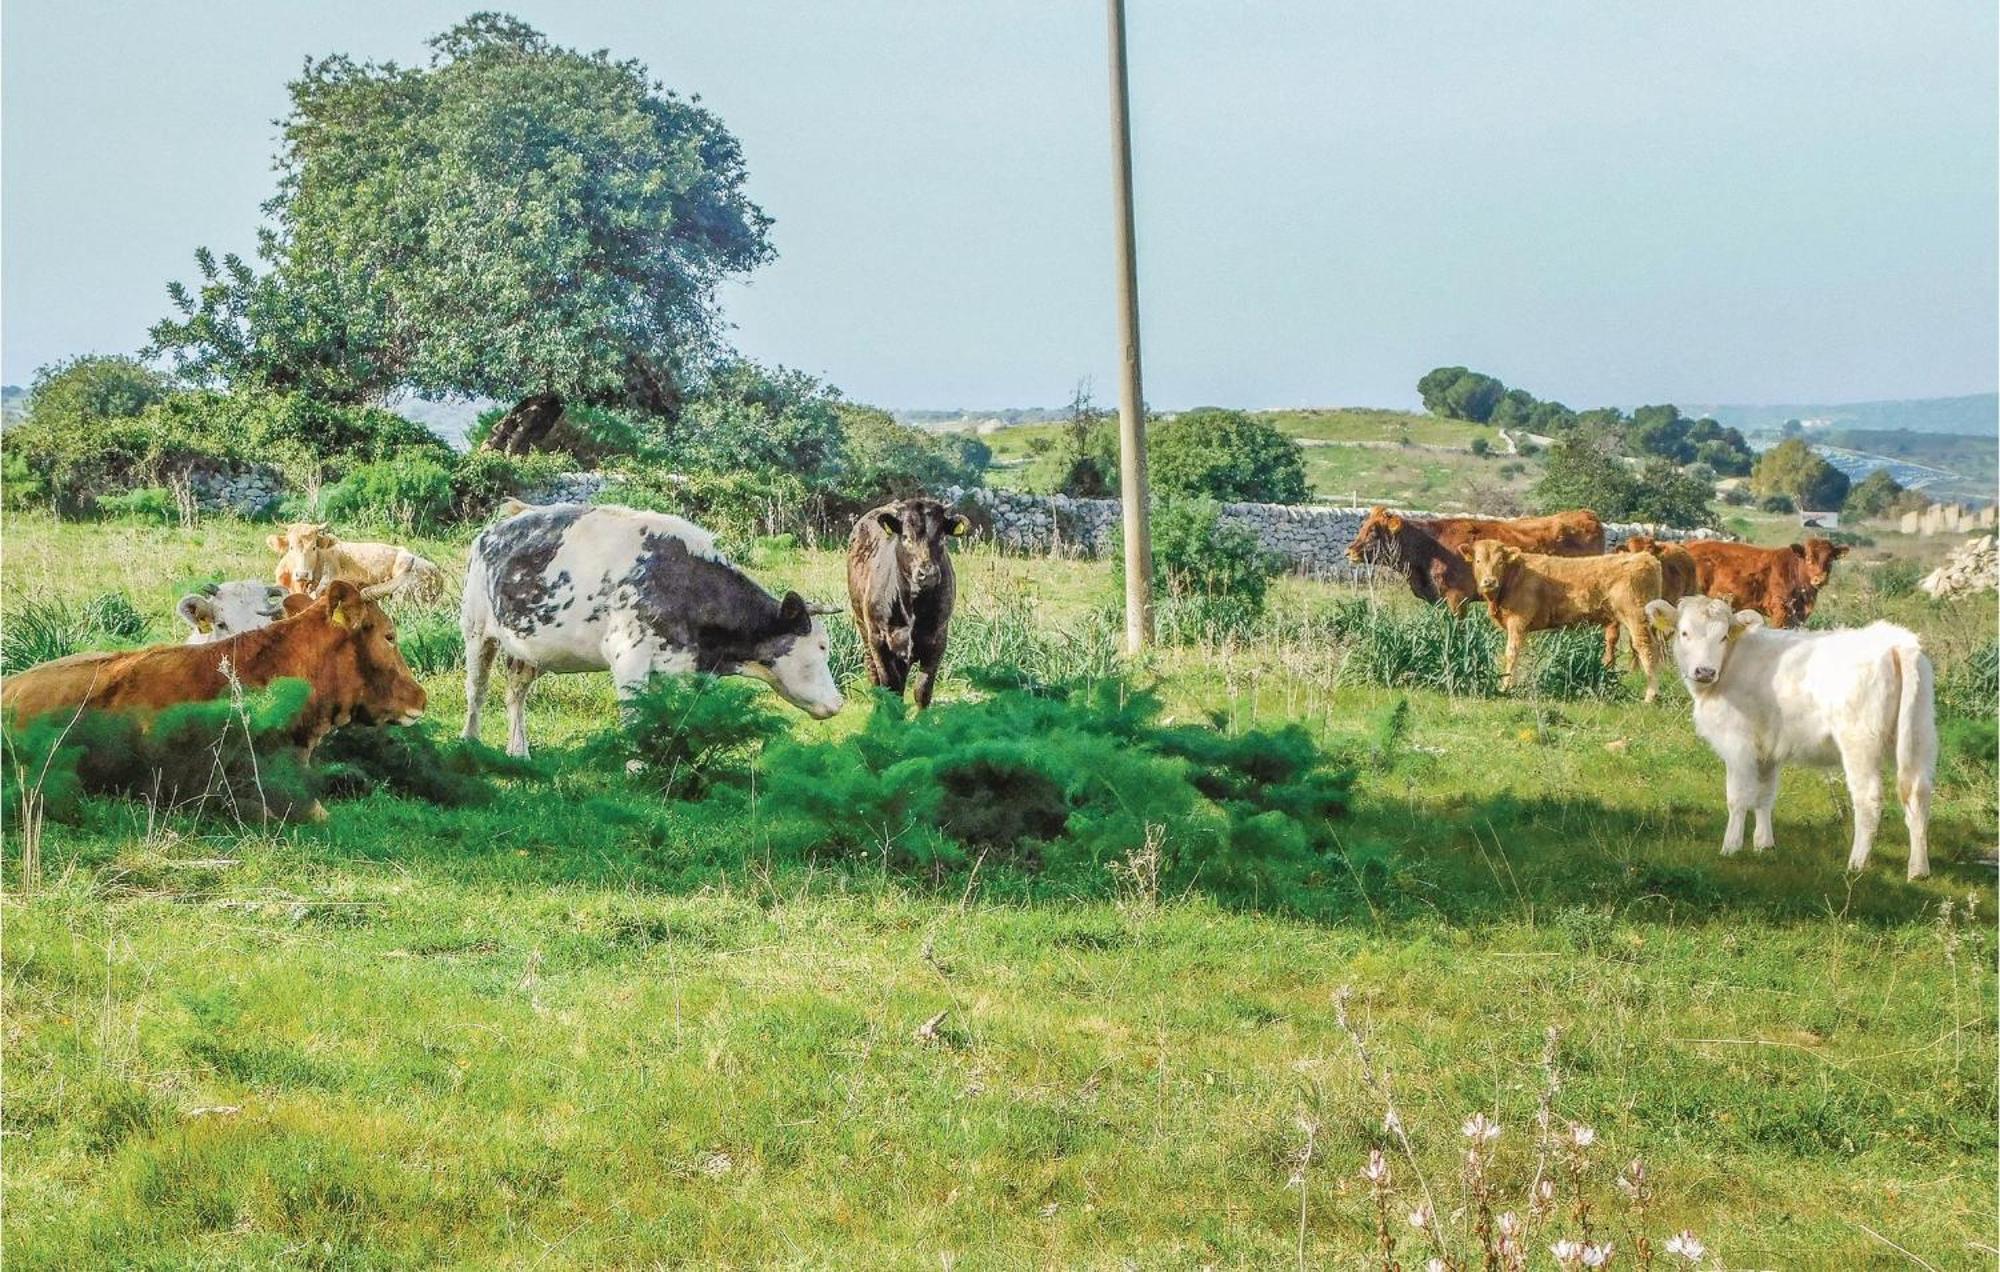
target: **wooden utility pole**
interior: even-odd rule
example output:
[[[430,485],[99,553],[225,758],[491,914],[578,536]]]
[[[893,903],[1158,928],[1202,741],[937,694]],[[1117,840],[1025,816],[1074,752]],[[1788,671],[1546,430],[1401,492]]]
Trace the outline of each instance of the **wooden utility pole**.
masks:
[[[1139,321],[1124,9],[1123,0],[1108,0],[1111,109],[1116,216],[1118,223],[1116,256],[1120,314],[1120,476],[1123,505],[1127,651],[1136,652],[1152,641],[1154,626],[1147,467]]]

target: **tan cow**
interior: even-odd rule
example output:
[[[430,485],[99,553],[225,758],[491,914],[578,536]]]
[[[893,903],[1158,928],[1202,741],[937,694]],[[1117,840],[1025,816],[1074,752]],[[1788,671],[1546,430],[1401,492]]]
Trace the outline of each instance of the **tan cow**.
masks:
[[[344,541],[331,534],[324,523],[299,522],[290,524],[284,533],[267,536],[267,547],[281,555],[276,571],[276,582],[288,591],[319,595],[335,580],[353,583],[365,599],[375,600],[404,593],[420,598],[433,598],[442,591],[443,575],[434,562],[392,544]]]
[[[1502,689],[1510,688],[1527,633],[1568,626],[1618,624],[1631,640],[1647,679],[1645,701],[1654,701],[1658,688],[1657,651],[1644,607],[1662,595],[1662,564],[1650,554],[1618,554],[1590,558],[1558,557],[1527,553],[1501,543],[1481,541],[1459,549],[1470,563],[1480,592],[1496,610],[1507,639]]]
[[[1662,600],[1675,605],[1685,596],[1698,595],[1698,568],[1694,558],[1687,549],[1679,544],[1642,535],[1635,535],[1625,540],[1618,550],[1624,553],[1647,553],[1659,560],[1662,568]],[[1615,667],[1621,628],[1616,622],[1605,626],[1604,666]],[[1637,665],[1637,652],[1635,648],[1634,658]]]

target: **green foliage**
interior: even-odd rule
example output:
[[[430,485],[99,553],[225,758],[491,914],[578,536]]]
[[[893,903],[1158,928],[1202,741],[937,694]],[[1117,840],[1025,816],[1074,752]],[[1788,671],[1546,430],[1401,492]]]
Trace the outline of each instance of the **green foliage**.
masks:
[[[667,462],[682,472],[716,474],[734,473],[789,474],[810,480],[832,474],[839,460],[843,434],[838,392],[805,373],[783,368],[768,369],[741,358],[717,366],[688,405],[664,445]]]
[[[1454,696],[1489,696],[1497,692],[1502,635],[1479,606],[1468,606],[1463,618],[1454,619],[1446,607],[1436,604],[1411,613],[1368,604],[1353,628],[1353,641],[1341,669],[1342,678],[1394,689],[1423,688]]]
[[[1078,381],[1061,430],[1053,439],[1039,439],[1044,444],[1036,451],[1024,479],[1024,487],[1032,492],[1060,494],[1081,498],[1104,498],[1115,494],[1119,484],[1119,442],[1116,430],[1106,413],[1095,406],[1088,381]]]
[[[1906,597],[1915,593],[1924,571],[1916,561],[1905,558],[1895,558],[1875,566],[1871,573],[1872,586],[1878,596],[1887,599]]]
[[[1683,528],[1714,527],[1718,521],[1711,506],[1712,488],[1710,482],[1679,468],[1670,460],[1654,458],[1645,462],[1622,510],[1615,514],[1616,519],[1658,524]]]
[[[685,476],[652,472],[627,474],[615,492],[616,501],[629,506],[679,515],[717,534],[729,551],[740,552],[759,537],[784,533],[816,534],[823,524],[804,481],[788,473],[766,472],[702,473]]]
[[[1470,452],[1477,457],[1484,458],[1491,452],[1491,444],[1484,436],[1472,439],[1469,445]]]
[[[47,816],[72,821],[81,813],[80,795],[118,795],[141,800],[166,813],[221,817],[239,823],[303,819],[316,803],[317,785],[289,744],[292,726],[306,706],[311,684],[301,679],[281,679],[261,690],[233,700],[230,696],[166,708],[145,722],[125,713],[90,710],[74,713],[51,713],[24,725],[10,720],[5,727],[8,781],[32,781],[46,773],[64,796],[48,801]],[[17,789],[6,794],[10,807],[19,807]]]
[[[1602,655],[1603,643],[1601,630],[1589,628],[1565,628],[1539,634],[1532,638],[1532,687],[1537,697],[1561,700],[1611,700],[1626,697],[1625,681],[1618,668],[1605,666]]]
[[[1975,718],[1992,718],[2000,701],[2000,639],[1986,643],[1942,670],[1936,680],[1935,693],[1940,712]]]
[[[702,799],[715,784],[743,776],[755,751],[787,731],[790,721],[772,706],[769,693],[740,679],[696,676],[658,676],[622,705],[617,722],[591,737],[584,752],[592,758],[630,771],[637,780],[672,799]]]
[[[1480,423],[1488,422],[1507,395],[1506,385],[1493,377],[1469,370],[1461,365],[1434,369],[1419,380],[1418,389],[1425,408],[1435,415]]]
[[[358,401],[396,387],[515,400],[536,392],[669,414],[679,400],[678,378],[716,342],[716,286],[768,259],[767,219],[744,194],[745,169],[739,144],[711,112],[658,86],[641,63],[561,48],[514,18],[482,12],[432,40],[428,64],[366,63],[338,54],[311,61],[289,88],[292,107],[282,123],[278,192],[266,206],[276,225],[260,245],[264,276],[233,260],[219,276],[207,262],[199,299],[180,289],[172,295],[181,317],[155,328],[154,341],[194,371],[230,385],[311,389],[330,399]]]
[[[1183,886],[1194,881],[1227,895],[1248,895],[1319,872],[1334,849],[1332,822],[1345,814],[1354,770],[1322,751],[1300,727],[1227,735],[1207,726],[1161,726],[1158,699],[1113,679],[1074,685],[1004,690],[980,701],[943,703],[918,716],[889,695],[879,695],[865,729],[844,743],[777,742],[767,751],[763,772],[766,803],[789,828],[773,834],[776,843],[862,855],[891,868],[938,874],[979,859],[1099,891],[1109,882],[1106,866],[1152,842],[1165,844],[1162,880]]]
[[[537,444],[537,450],[564,455],[566,468],[596,469],[620,461],[658,461],[661,451],[656,424],[636,420],[624,412],[567,402],[555,424]],[[481,413],[465,435],[468,457],[496,453],[485,448],[494,426],[507,414],[506,408],[491,408]],[[513,457],[523,459],[538,458],[533,455]]]
[[[101,495],[96,499],[96,509],[103,516],[120,517],[167,526],[176,523],[180,517],[180,509],[170,490],[158,487],[139,487],[119,494]]]
[[[1928,505],[1930,499],[1920,491],[1906,489],[1893,476],[1889,468],[1879,468],[1868,474],[1859,482],[1851,486],[1841,509],[1849,518],[1874,518],[1899,516],[1906,511],[1920,510]]]
[[[401,609],[397,615],[397,646],[415,675],[424,677],[462,670],[464,665],[464,644],[458,607],[453,604],[435,604],[416,609]]]
[[[1686,528],[1716,524],[1708,485],[1663,458],[1650,458],[1636,474],[1615,452],[1610,439],[1581,425],[1559,434],[1549,452],[1542,477],[1533,490],[1538,511],[1547,513],[1578,507],[1592,509],[1607,521],[1642,521]]]
[[[1163,607],[1166,627],[1190,636],[1219,627],[1232,631],[1249,627],[1263,612],[1270,580],[1282,567],[1282,558],[1263,550],[1252,530],[1222,520],[1220,506],[1211,500],[1183,498],[1160,503],[1152,522],[1153,560],[1162,590],[1171,604]]]
[[[1150,485],[1160,498],[1211,499],[1229,502],[1301,503],[1309,497],[1302,448],[1268,421],[1233,410],[1202,408],[1149,427],[1147,446]]]
[[[88,431],[111,420],[126,419],[139,415],[147,407],[168,397],[169,385],[166,378],[132,357],[85,355],[37,369],[31,382],[27,408],[27,422],[58,431]]]
[[[1779,493],[1768,495],[1758,500],[1757,506],[1762,511],[1775,514],[1790,515],[1797,512],[1797,505],[1791,496]]]
[[[455,738],[440,744],[426,726],[372,727],[351,725],[331,732],[314,753],[321,788],[325,799],[356,797],[379,791],[439,806],[457,808],[489,803],[494,795],[488,776],[533,781],[547,780],[545,768],[530,759],[512,757],[474,741]]]
[[[425,455],[359,465],[323,496],[328,516],[345,521],[378,519],[412,532],[433,532],[451,518],[457,502],[453,471]]]
[[[971,436],[939,434],[897,423],[888,413],[875,408],[840,404],[837,408],[841,437],[837,468],[828,493],[843,508],[858,513],[887,502],[922,494],[936,495],[952,486],[970,488],[980,485],[991,450]]]
[[[148,622],[122,593],[104,593],[76,608],[59,597],[24,601],[8,610],[0,627],[5,642],[0,644],[0,674],[10,675],[51,660],[93,648],[127,646],[137,643],[147,634]]]
[[[503,499],[546,488],[554,479],[577,466],[568,454],[555,450],[540,451],[526,455],[510,455],[478,446],[454,458],[450,472],[452,517],[465,522],[484,519]]]
[[[1782,495],[1789,497],[1801,508],[1812,510],[1836,510],[1842,507],[1851,485],[1845,474],[1814,452],[1803,439],[1794,437],[1786,439],[1759,456],[1750,474],[1752,492],[1763,497]]]

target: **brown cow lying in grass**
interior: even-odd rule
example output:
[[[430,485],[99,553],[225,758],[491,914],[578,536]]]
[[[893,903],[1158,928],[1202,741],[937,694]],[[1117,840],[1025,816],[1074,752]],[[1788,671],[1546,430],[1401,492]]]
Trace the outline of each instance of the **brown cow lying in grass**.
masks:
[[[1419,521],[1407,519],[1379,505],[1371,510],[1346,552],[1350,562],[1394,568],[1404,575],[1415,597],[1426,602],[1444,602],[1454,617],[1462,616],[1466,603],[1479,595],[1467,560],[1443,545]]]
[[[1596,556],[1605,553],[1604,526],[1595,511],[1575,509],[1545,516],[1503,519],[1470,517],[1419,519],[1413,520],[1448,550],[1455,552],[1477,541],[1496,541],[1529,552],[1568,557]]]
[[[1485,540],[1459,550],[1471,563],[1476,583],[1507,635],[1502,690],[1511,687],[1526,634],[1530,632],[1568,626],[1614,623],[1623,628],[1636,650],[1647,682],[1645,701],[1654,701],[1658,690],[1657,651],[1644,607],[1662,591],[1662,567],[1651,554],[1618,554],[1588,558],[1558,557],[1527,553],[1503,544]]]
[[[392,544],[344,541],[331,534],[323,523],[291,523],[283,533],[267,536],[267,546],[281,555],[275,574],[277,583],[288,591],[319,595],[335,580],[353,583],[365,599],[375,600],[407,592],[416,597],[433,598],[442,591],[443,575],[437,566],[427,559]]]
[[[87,708],[151,714],[179,704],[212,700],[230,691],[232,674],[245,689],[259,689],[288,676],[306,680],[312,690],[291,738],[306,760],[326,732],[349,722],[396,724],[413,722],[422,715],[427,698],[395,644],[394,625],[379,607],[347,582],[334,582],[322,598],[279,622],[222,640],[197,645],[173,644],[126,652],[83,653],[45,663],[7,678],[0,690],[0,706],[23,722],[49,713]]]
[[[1762,614],[1770,626],[1777,628],[1803,626],[1812,613],[1819,590],[1828,582],[1833,564],[1848,552],[1848,548],[1817,537],[1781,548],[1762,548],[1740,543],[1713,541],[1692,541],[1686,546],[1697,566],[1697,591],[1703,595],[1727,601],[1733,609],[1751,609]]]
[[[1675,605],[1683,597],[1698,594],[1697,569],[1694,559],[1683,545],[1640,535],[1627,538],[1620,546],[1619,551],[1625,553],[1646,553],[1658,559],[1662,568],[1662,599]],[[1604,666],[1615,667],[1621,629],[1619,624],[1610,623],[1605,626]],[[1634,648],[1634,659],[1637,666],[1637,650]]]

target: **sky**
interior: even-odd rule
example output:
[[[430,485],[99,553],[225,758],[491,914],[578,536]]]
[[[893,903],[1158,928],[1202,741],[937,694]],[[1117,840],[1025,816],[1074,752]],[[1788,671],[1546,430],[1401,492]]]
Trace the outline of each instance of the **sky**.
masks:
[[[1997,6],[1960,0],[1602,3],[1128,0],[1146,396],[1157,406],[1415,405],[1415,380],[1433,365],[1463,363],[1569,405],[1860,400],[1985,392],[1996,388]],[[702,96],[744,143],[751,195],[773,218],[778,259],[721,297],[740,350],[826,377],[854,399],[901,408],[1055,405],[1088,376],[1100,401],[1115,401],[1116,329],[1104,15],[1097,0],[956,0],[952,3],[595,0],[508,6],[560,43],[642,59],[673,88]],[[136,350],[198,246],[251,251],[289,79],[310,54],[421,62],[424,41],[470,11],[429,1],[7,0],[0,16],[0,370],[11,384],[63,355]]]

